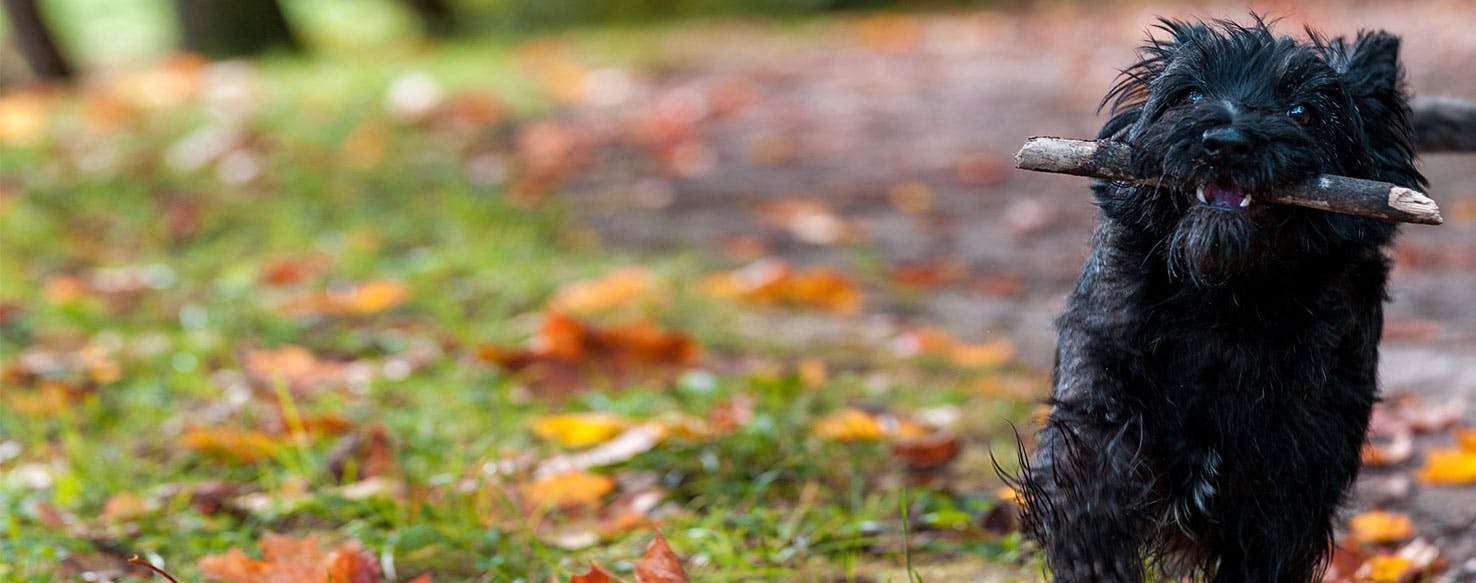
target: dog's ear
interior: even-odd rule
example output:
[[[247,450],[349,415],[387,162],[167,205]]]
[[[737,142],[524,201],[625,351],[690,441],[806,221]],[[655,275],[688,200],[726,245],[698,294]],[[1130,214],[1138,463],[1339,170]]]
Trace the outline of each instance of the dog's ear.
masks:
[[[1342,76],[1347,87],[1357,96],[1373,96],[1380,93],[1391,94],[1395,97],[1402,97],[1403,70],[1399,60],[1400,38],[1384,31],[1360,32],[1350,48],[1342,37],[1333,41],[1333,56],[1331,64]]]
[[[1347,92],[1355,105],[1368,141],[1366,146],[1372,155],[1377,178],[1410,187],[1424,185],[1424,179],[1413,165],[1413,135],[1410,110],[1404,87],[1404,72],[1399,59],[1400,38],[1384,31],[1359,32],[1351,47],[1344,38],[1334,39],[1328,46],[1328,62],[1340,75]]]

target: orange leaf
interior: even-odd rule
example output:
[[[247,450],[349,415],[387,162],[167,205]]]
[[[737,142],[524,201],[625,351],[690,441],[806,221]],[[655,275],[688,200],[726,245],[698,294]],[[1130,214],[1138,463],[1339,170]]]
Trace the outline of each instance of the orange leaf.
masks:
[[[1476,452],[1459,448],[1440,448],[1427,451],[1425,465],[1418,470],[1417,477],[1422,482],[1432,485],[1462,485],[1476,483]]]
[[[1349,524],[1354,540],[1360,543],[1387,543],[1400,541],[1414,536],[1414,527],[1412,521],[1408,515],[1374,510],[1359,514],[1350,519]]]
[[[365,551],[355,543],[346,543],[329,552],[323,550],[316,536],[311,535],[301,539],[267,532],[259,542],[263,558],[259,560],[250,557],[238,549],[231,549],[226,554],[203,557],[199,563],[200,570],[209,577],[236,583],[380,583],[381,576],[373,555]]]
[[[647,269],[639,267],[627,267],[612,272],[599,279],[576,282],[563,287],[549,302],[550,308],[576,313],[585,314],[604,311],[635,303],[644,297],[649,297],[655,287]]]
[[[275,438],[263,432],[225,427],[206,429],[192,426],[181,438],[181,445],[186,448],[198,451],[210,457],[242,464],[249,464],[275,455],[281,446]]]
[[[568,583],[623,583],[622,580],[606,571],[596,563],[591,562],[589,571],[583,574],[575,575],[570,578]]]
[[[833,269],[819,268],[796,272],[785,262],[773,259],[762,259],[736,271],[718,274],[705,278],[701,284],[702,290],[709,295],[722,298],[732,298],[763,305],[786,305],[823,308],[840,314],[851,314],[859,310],[863,302],[863,295],[850,278]]]
[[[615,482],[613,478],[584,471],[572,471],[537,480],[522,485],[520,489],[526,506],[531,508],[552,507],[597,506],[603,496],[614,490]]]
[[[1006,363],[1015,355],[1015,349],[1012,343],[1007,340],[999,340],[980,344],[971,344],[961,343],[954,345],[948,353],[948,358],[955,364],[966,367],[977,368],[988,368],[997,367]]]
[[[143,498],[131,492],[122,492],[109,497],[106,501],[100,518],[107,523],[117,523],[131,520],[148,512],[148,502]]]
[[[688,583],[689,580],[678,558],[658,530],[653,541],[648,545],[645,555],[635,563],[634,569],[637,583]]]
[[[1455,437],[1461,448],[1466,451],[1476,453],[1476,428],[1467,428],[1457,427],[1452,429],[1452,433]]]
[[[402,282],[391,280],[378,280],[366,283],[354,289],[350,294],[346,294],[340,301],[342,311],[352,314],[370,314],[380,312],[397,306],[405,302],[409,296],[408,287]]]

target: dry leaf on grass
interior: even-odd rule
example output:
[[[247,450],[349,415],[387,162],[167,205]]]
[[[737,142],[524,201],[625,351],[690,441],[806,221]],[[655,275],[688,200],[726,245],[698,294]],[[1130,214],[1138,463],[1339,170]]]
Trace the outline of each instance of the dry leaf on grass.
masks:
[[[482,346],[477,349],[478,358],[508,371],[522,374],[529,379],[535,392],[544,397],[560,397],[589,388],[592,383],[599,382],[617,386],[634,379],[665,379],[684,368],[698,362],[702,353],[697,343],[684,334],[663,329],[648,321],[640,320],[608,328],[596,327],[572,318],[558,311],[548,311],[545,316],[544,324],[527,349],[511,349],[494,346]]]
[[[410,299],[409,288],[401,281],[382,279],[346,287],[330,289],[326,291],[292,298],[282,306],[282,311],[287,314],[300,316],[311,315],[332,315],[361,316],[379,313],[397,307]]]
[[[853,314],[859,311],[864,299],[859,289],[851,278],[833,269],[819,268],[797,271],[787,263],[776,259],[761,259],[739,270],[712,275],[702,280],[701,289],[709,295],[721,298],[732,298],[761,305],[807,307],[825,309],[838,314]]]
[[[908,419],[887,413],[873,413],[854,408],[846,408],[831,413],[815,421],[812,425],[812,431],[821,438],[842,442],[865,441],[900,438],[904,439],[924,437],[931,432],[922,425]]]
[[[596,412],[548,415],[534,419],[531,426],[532,431],[542,439],[556,443],[565,447],[578,448],[590,446],[607,441],[633,425],[630,420],[611,414]]]
[[[238,549],[232,549],[223,555],[208,556],[200,560],[199,568],[209,577],[235,583],[377,583],[382,580],[377,563],[372,555],[354,542],[344,543],[326,552],[315,534],[301,539],[268,532],[260,541],[262,560],[254,559]]]
[[[1397,542],[1411,538],[1415,533],[1414,525],[1410,517],[1406,514],[1381,511],[1376,510],[1358,514],[1349,520],[1352,541],[1362,544],[1377,544]]]
[[[635,583],[689,583],[689,579],[679,559],[658,530],[653,540],[648,546],[643,557],[634,562]],[[595,563],[591,562],[589,571],[582,575],[576,575],[570,578],[569,583],[624,583],[624,580],[614,576]]]
[[[648,271],[640,267],[630,267],[616,270],[598,279],[577,282],[564,286],[548,303],[550,309],[576,314],[591,314],[637,304],[644,300],[655,300],[655,285]]]
[[[541,508],[597,507],[601,498],[615,489],[615,480],[608,476],[582,471],[571,471],[542,478],[522,485],[519,489],[525,510],[531,511]]]
[[[1421,482],[1431,485],[1448,486],[1476,484],[1476,451],[1459,448],[1437,448],[1426,452],[1424,465],[1417,471],[1416,476]]]

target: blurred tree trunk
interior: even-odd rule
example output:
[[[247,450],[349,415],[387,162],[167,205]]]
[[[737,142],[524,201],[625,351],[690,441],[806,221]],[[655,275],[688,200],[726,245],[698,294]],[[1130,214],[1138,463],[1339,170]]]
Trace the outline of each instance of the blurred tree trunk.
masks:
[[[256,55],[274,49],[298,51],[298,44],[276,0],[176,0],[175,3],[185,49],[211,58],[225,58]]]
[[[452,36],[457,32],[459,27],[456,19],[455,12],[446,0],[400,0],[417,15],[428,35],[439,38]]]
[[[50,31],[43,20],[36,4],[35,0],[2,0],[18,47],[29,67],[38,78],[45,80],[69,80],[73,75],[73,69],[60,52]]]

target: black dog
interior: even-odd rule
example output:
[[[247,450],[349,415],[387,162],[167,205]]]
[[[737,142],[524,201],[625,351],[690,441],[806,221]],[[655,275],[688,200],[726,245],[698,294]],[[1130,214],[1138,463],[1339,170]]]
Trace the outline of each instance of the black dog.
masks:
[[[1360,33],[1355,40],[1276,36],[1259,17],[1253,24],[1161,22],[1168,40],[1151,40],[1104,101],[1115,113],[1099,136],[1131,143],[1139,176],[1169,176],[1192,189],[1099,183],[1094,194],[1102,214],[1092,253],[1061,319],[1052,412],[1021,480],[1024,524],[1044,548],[1057,581],[1128,583],[1183,576],[1223,583],[1316,581],[1330,553],[1335,512],[1355,478],[1377,388],[1377,364],[1389,263],[1383,253],[1396,229],[1379,220],[1262,203],[1257,194],[1320,174],[1338,174],[1421,188],[1425,181],[1413,164],[1411,124],[1395,37],[1385,32]]]

